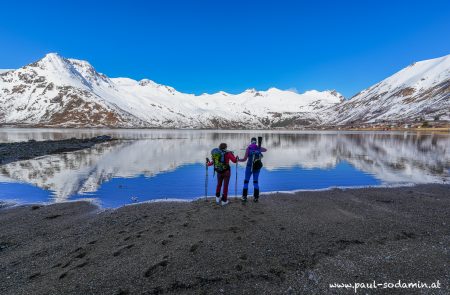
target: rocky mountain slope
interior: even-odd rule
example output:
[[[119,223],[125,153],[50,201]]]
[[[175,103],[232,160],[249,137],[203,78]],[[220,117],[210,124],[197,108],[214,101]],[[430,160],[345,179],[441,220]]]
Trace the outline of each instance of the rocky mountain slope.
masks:
[[[375,85],[362,91],[350,99],[329,109],[324,116],[324,123],[330,125],[358,125],[368,123],[403,122],[444,120],[450,122],[450,54],[443,57],[414,63]]]
[[[51,52],[40,60],[16,70],[0,70],[0,125],[16,125],[56,127],[111,127],[134,128],[148,127],[164,128],[283,128],[315,127],[343,125],[357,125],[368,123],[440,119],[450,121],[450,55],[440,58],[419,62],[414,64],[347,100],[336,91],[308,91],[302,94],[271,88],[265,92],[249,89],[239,94],[230,94],[225,92],[197,95],[182,93],[171,87],[159,84],[147,79],[138,81],[127,78],[110,78],[98,72],[86,61],[64,58]]]

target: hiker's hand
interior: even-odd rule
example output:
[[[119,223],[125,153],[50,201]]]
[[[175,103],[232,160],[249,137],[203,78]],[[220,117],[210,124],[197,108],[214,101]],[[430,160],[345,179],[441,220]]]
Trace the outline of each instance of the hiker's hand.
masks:
[[[239,161],[240,160],[239,156],[236,156],[236,161]]]
[[[206,158],[206,163],[209,163],[210,162],[209,158]]]

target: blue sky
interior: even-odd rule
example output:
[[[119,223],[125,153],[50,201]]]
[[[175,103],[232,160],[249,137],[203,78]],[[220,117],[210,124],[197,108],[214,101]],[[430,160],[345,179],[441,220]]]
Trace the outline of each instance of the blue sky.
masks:
[[[100,71],[112,77],[148,78],[190,93],[215,92],[221,89],[236,94],[248,88],[266,89],[270,87],[285,89],[294,88],[301,92],[310,89],[335,89],[349,97],[415,61],[442,56],[450,53],[450,1],[282,1],[189,0],[141,1],[3,1],[0,5],[0,68],[16,68],[42,58],[47,52],[58,52],[63,56],[89,60]]]

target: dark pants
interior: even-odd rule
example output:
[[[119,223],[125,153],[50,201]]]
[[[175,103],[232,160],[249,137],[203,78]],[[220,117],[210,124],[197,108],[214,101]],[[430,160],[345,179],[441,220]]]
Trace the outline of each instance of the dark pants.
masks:
[[[230,174],[230,170],[225,171],[220,173],[217,173],[217,179],[216,196],[220,196],[221,189],[222,187],[222,182],[223,184],[223,191],[222,196],[223,194],[222,200],[225,201],[227,200],[228,191],[228,187],[231,173]]]

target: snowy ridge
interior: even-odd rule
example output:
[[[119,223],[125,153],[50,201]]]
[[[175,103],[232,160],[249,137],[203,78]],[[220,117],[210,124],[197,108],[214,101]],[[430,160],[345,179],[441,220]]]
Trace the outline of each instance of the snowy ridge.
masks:
[[[414,63],[391,76],[369,88],[362,91],[349,100],[328,110],[327,114],[324,118],[326,124],[335,125],[356,124],[361,123],[394,122],[399,121],[408,122],[424,120],[437,120],[450,121],[450,54],[443,57]]]
[[[301,120],[303,124],[319,123],[318,111],[343,101],[343,96],[334,91],[311,91],[301,94],[272,88],[266,91],[258,91],[251,89],[236,95],[220,92],[213,94],[194,95],[182,93],[171,87],[159,84],[147,79],[137,81],[127,78],[110,78],[98,72],[86,61],[64,58],[51,52],[38,62],[26,66],[20,69],[0,74],[0,124],[22,124],[40,126],[91,127],[157,127],[180,128],[262,128],[272,125],[292,124],[296,124],[296,120]]]
[[[66,59],[54,53],[49,53],[41,60],[16,70],[0,71],[0,124],[7,124],[50,127],[114,127],[133,128],[148,127],[171,128],[233,128],[237,129],[264,128],[299,128],[320,126],[368,123],[388,121],[400,121],[438,117],[442,120],[450,120],[450,81],[450,56],[415,63],[375,85],[361,92],[350,100],[346,101],[342,95],[335,91],[319,91],[313,90],[300,94],[275,88],[264,91],[249,89],[239,94],[230,94],[222,91],[212,94],[193,95],[180,92],[169,86],[162,85],[147,79],[138,81],[127,78],[110,78],[96,71],[94,67],[86,61],[74,59]]]

